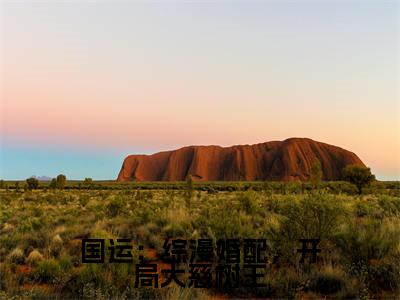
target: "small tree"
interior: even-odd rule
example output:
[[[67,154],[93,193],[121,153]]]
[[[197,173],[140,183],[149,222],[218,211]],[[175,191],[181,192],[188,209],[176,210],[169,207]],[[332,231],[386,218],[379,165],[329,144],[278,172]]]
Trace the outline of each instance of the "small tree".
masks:
[[[55,189],[57,187],[57,183],[55,178],[53,178],[50,183],[49,186],[50,189]]]
[[[57,176],[56,181],[56,187],[59,189],[63,189],[65,187],[66,183],[66,176],[62,174],[61,174]]]
[[[85,178],[83,184],[88,188],[92,186],[93,182],[92,178]]]
[[[343,170],[343,179],[353,184],[357,187],[360,196],[362,192],[362,188],[369,185],[369,184],[375,180],[375,176],[371,173],[370,168],[363,167],[356,165],[347,165]]]
[[[39,183],[38,179],[37,179],[33,177],[26,179],[27,188],[30,190],[37,189],[39,185]]]
[[[193,178],[189,173],[186,178],[186,203],[190,210],[190,203],[194,193],[194,182]]]
[[[314,187],[315,188],[317,188],[319,185],[322,179],[323,174],[322,169],[322,167],[319,159],[315,158],[314,158],[312,163],[311,165],[310,176],[310,180]]]

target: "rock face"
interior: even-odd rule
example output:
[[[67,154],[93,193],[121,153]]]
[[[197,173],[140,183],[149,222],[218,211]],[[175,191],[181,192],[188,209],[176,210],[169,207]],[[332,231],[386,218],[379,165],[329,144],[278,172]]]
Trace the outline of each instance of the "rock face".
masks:
[[[195,180],[208,181],[252,181],[259,180],[290,181],[297,180],[304,181],[309,179],[311,167],[315,158],[321,162],[324,180],[339,180],[343,169],[346,165],[353,164],[365,166],[361,160],[353,153],[339,147],[319,142],[306,138],[291,138],[284,141],[274,141],[252,145],[240,145],[228,147],[212,146],[188,146],[177,150],[161,152],[151,155],[130,155],[125,158],[117,179],[119,181],[183,181],[189,173]]]

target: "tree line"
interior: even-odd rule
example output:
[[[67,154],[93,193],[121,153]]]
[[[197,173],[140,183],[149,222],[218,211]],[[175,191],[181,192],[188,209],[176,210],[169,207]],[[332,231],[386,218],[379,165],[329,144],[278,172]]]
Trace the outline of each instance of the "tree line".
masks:
[[[347,165],[342,172],[342,179],[352,184],[357,188],[358,194],[362,194],[362,190],[376,180],[374,175],[371,172],[370,168],[368,168],[356,165]],[[310,170],[309,181],[315,189],[318,189],[323,179],[323,173],[321,164],[319,160],[315,159],[312,164]],[[48,186],[51,189],[64,189],[67,183],[67,178],[64,174],[60,174],[55,178],[53,178]],[[40,184],[38,179],[34,177],[31,177],[25,180],[26,183],[25,188],[29,190],[38,189]],[[83,182],[83,187],[89,188],[93,186],[93,182],[92,178],[85,178]],[[188,175],[186,184],[188,185],[188,190],[189,194],[193,187],[194,181],[190,175]],[[8,187],[4,180],[0,180],[0,190]],[[19,190],[20,186],[18,180],[15,184],[15,189]],[[78,187],[82,187],[81,182]]]

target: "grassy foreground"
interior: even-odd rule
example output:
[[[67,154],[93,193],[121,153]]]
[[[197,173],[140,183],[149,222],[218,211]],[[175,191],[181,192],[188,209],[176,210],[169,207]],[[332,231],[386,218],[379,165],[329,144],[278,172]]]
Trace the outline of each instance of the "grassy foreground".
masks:
[[[349,185],[326,185],[319,189],[313,189],[309,186],[288,184],[228,184],[221,188],[221,184],[213,183],[198,185],[192,190],[185,190],[184,183],[173,186],[160,184],[125,185],[125,189],[118,189],[111,183],[103,183],[85,188],[76,183],[63,190],[51,190],[45,187],[32,191],[9,189],[0,190],[0,298],[30,299],[67,298],[110,299],[151,298],[174,299],[251,297],[272,298],[369,298],[396,299],[400,294],[400,201],[398,184],[394,183],[367,190],[359,197]],[[155,261],[163,251],[163,244],[166,237],[190,239],[209,238],[214,240],[232,238],[267,238],[268,254],[267,270],[263,279],[265,288],[207,289],[179,288],[172,283],[168,288],[134,288],[135,270],[138,254],[136,250],[139,244],[150,250],[145,256]],[[81,238],[132,238],[134,245],[134,263],[81,264]],[[300,247],[299,238],[321,238],[319,246],[322,250],[316,264],[300,264],[296,249]]]

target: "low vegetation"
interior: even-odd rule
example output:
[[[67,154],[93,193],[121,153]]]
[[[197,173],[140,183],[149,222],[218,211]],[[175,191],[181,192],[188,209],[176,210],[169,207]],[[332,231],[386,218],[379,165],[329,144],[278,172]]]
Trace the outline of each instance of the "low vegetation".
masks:
[[[34,299],[57,298],[123,299],[138,298],[184,299],[221,297],[286,298],[330,298],[395,299],[400,292],[400,187],[398,182],[375,182],[363,188],[360,196],[355,186],[346,182],[283,183],[277,182],[241,182],[197,183],[188,178],[187,182],[171,183],[116,183],[87,180],[83,183],[66,181],[61,177],[52,189],[45,183],[40,183],[37,189],[24,189],[24,183],[4,182],[0,194],[0,298],[13,298]],[[163,244],[166,237],[189,239],[210,238],[214,240],[233,238],[266,238],[268,250],[267,271],[263,280],[264,288],[210,289],[180,288],[173,284],[165,288],[135,288],[135,265],[138,261],[137,245],[142,245],[153,252],[151,259],[158,260],[163,252]],[[81,238],[131,238],[134,244],[134,263],[82,264]],[[296,249],[300,247],[298,238],[319,238],[321,251],[315,264],[301,264]]]

